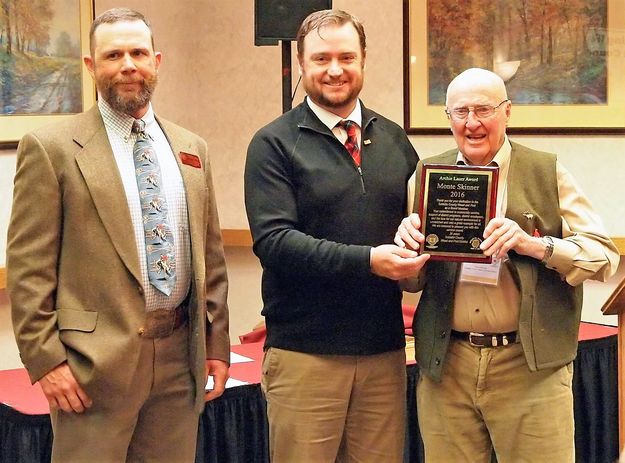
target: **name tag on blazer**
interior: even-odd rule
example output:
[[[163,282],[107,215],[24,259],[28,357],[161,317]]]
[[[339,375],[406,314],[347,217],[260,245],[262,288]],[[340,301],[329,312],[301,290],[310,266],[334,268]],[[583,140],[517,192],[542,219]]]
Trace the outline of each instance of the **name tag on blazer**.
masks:
[[[201,162],[200,158],[196,155],[180,151],[179,154],[180,159],[183,164],[188,165],[195,168],[201,168]]]

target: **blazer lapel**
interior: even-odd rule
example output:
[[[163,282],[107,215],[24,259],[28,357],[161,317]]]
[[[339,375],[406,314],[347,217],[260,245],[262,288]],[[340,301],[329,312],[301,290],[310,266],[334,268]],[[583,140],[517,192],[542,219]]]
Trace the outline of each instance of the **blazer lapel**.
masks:
[[[138,283],[142,282],[138,253],[134,238],[134,230],[124,188],[100,113],[96,106],[86,113],[79,123],[73,140],[82,148],[75,156],[76,161],[92,197],[94,205],[111,240],[118,254]]]

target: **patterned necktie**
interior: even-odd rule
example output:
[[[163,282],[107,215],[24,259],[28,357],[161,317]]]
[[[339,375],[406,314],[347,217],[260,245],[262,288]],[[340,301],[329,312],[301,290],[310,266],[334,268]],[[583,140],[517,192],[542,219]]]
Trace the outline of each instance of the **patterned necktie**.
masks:
[[[347,134],[347,139],[344,144],[347,150],[352,157],[356,166],[360,167],[361,162],[360,149],[358,145],[357,136],[357,125],[355,122],[348,120],[343,120],[337,124],[342,127],[346,130]]]
[[[165,195],[161,191],[161,173],[157,156],[148,136],[145,132],[145,121],[137,120],[133,123],[132,132],[137,134],[137,138],[133,148],[133,157],[143,219],[148,275],[150,283],[157,289],[168,296],[172,293],[176,280],[176,269],[173,234],[167,219],[167,205]]]

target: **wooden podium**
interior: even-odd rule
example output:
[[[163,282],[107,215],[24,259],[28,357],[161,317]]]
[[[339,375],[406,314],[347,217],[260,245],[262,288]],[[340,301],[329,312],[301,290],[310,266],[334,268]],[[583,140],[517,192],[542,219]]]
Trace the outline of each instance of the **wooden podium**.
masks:
[[[618,315],[618,390],[619,424],[619,450],[622,451],[625,447],[625,279],[623,279],[609,297],[603,306],[602,311],[604,315]]]

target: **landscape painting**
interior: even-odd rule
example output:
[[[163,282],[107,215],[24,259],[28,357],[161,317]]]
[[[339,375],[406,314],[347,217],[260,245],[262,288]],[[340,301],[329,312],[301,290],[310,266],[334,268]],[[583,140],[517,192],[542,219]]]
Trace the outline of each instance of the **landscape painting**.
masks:
[[[531,132],[552,131],[555,127],[560,132],[603,131],[613,133],[623,131],[625,124],[625,90],[619,89],[616,81],[625,71],[625,25],[623,9],[617,0],[408,0],[405,4],[408,16],[406,37],[409,42],[409,55],[406,59],[409,86],[410,128],[418,129],[418,124],[412,116],[416,113],[426,117],[429,110],[434,117],[426,122],[434,128],[447,126],[443,111],[446,87],[453,77],[467,68],[480,67],[494,71],[504,79],[513,107],[512,128],[530,128]]]
[[[95,97],[92,83],[82,66],[82,55],[88,51],[88,28],[93,16],[93,7],[91,1],[79,0],[0,0],[0,141],[17,140],[27,131],[56,117],[66,116],[81,112],[93,103]]]
[[[607,25],[607,0],[465,0],[459,1],[428,0],[428,46],[429,100],[432,105],[444,103],[446,86],[453,77],[466,68],[479,67],[493,70],[506,81],[509,96],[515,103],[530,104],[605,104],[607,97],[607,57],[603,48],[593,46],[603,42]]]

